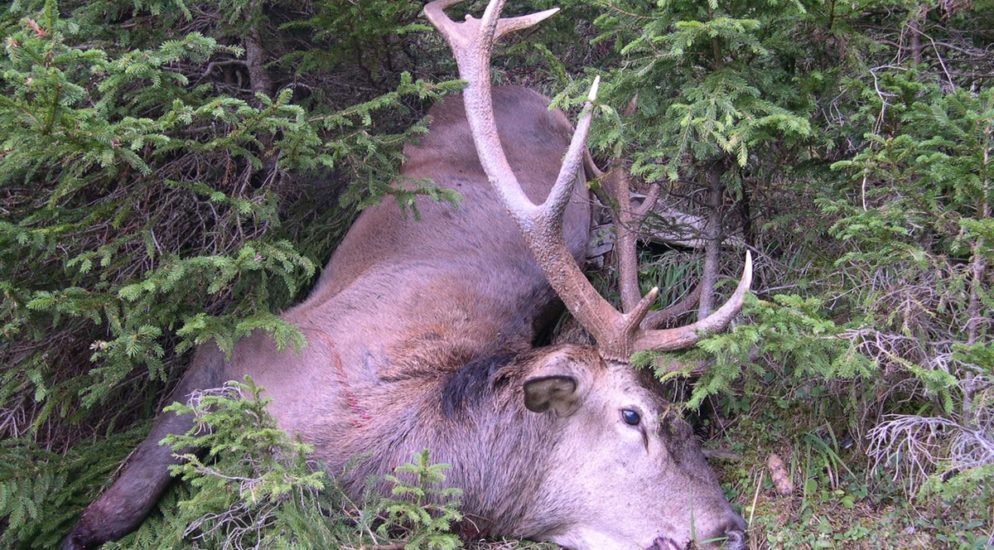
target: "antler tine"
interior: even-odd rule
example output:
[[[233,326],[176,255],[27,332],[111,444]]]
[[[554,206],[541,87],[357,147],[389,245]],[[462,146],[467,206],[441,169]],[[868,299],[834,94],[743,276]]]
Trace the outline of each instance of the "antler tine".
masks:
[[[500,13],[506,0],[495,0],[488,5],[481,20],[481,25],[486,29],[494,28],[494,31],[487,31],[487,36],[493,36],[493,42],[507,34],[533,26],[557,13],[560,8],[553,8],[527,15],[500,19],[498,14]],[[493,24],[496,19],[496,25]]]
[[[561,222],[562,215],[569,201],[577,175],[582,166],[586,150],[586,141],[591,124],[593,111],[593,103],[596,99],[599,87],[600,77],[596,76],[592,84],[569,146],[565,155],[556,181],[546,200],[542,204],[543,215],[550,221]]]
[[[444,13],[444,9],[455,4],[461,0],[437,0],[426,5],[424,11],[426,16],[446,38],[455,56],[461,76],[468,81],[473,89],[465,94],[468,116],[482,164],[497,170],[487,170],[489,178],[498,180],[495,187],[509,210],[523,228],[532,229],[537,225],[547,225],[558,228],[564,210],[571,194],[573,182],[583,158],[584,146],[592,115],[591,103],[596,99],[599,77],[595,81],[553,189],[541,206],[535,205],[523,192],[501,149],[492,110],[489,68],[492,45],[503,35],[532,26],[558,12],[555,8],[529,15],[500,19],[500,13],[506,0],[492,0],[488,5],[481,20],[477,21],[468,14],[464,23],[455,23]]]
[[[446,31],[456,24],[445,14],[444,10],[449,7],[463,0],[435,0],[425,5],[423,11],[426,17],[443,35],[447,35]]]
[[[650,312],[641,323],[642,329],[657,329],[670,320],[680,316],[694,309],[700,298],[703,287],[699,283],[686,297],[662,310]]]
[[[597,165],[593,158],[588,149],[584,153],[584,167],[588,174],[592,175],[592,179],[597,179],[602,178],[605,174]]]
[[[466,22],[454,23],[443,11],[460,0],[437,0],[426,5],[424,11],[426,16],[446,38],[457,62],[460,77],[470,83],[464,94],[467,117],[481,162],[492,184],[508,210],[523,228],[532,226],[538,207],[525,195],[502,151],[492,108],[489,65],[492,48],[500,21],[499,14],[505,0],[492,0],[488,6],[482,21],[467,15]],[[529,16],[512,23],[518,29]]]
[[[752,261],[751,252],[747,251],[742,275],[736,289],[727,302],[709,316],[695,323],[677,328],[661,330],[640,330],[636,336],[633,347],[635,351],[649,350],[662,351],[671,351],[685,349],[694,345],[704,337],[725,328],[728,324],[739,312],[743,305],[745,296],[750,289],[752,277]]]
[[[657,181],[651,184],[641,205],[636,210],[636,215],[641,218],[640,222],[644,220],[644,219],[652,209],[658,199],[661,188],[660,184]]]
[[[425,15],[429,20],[447,39],[456,51],[455,44],[464,45],[478,37],[488,37],[489,39],[481,42],[488,50],[496,40],[507,34],[533,26],[558,12],[560,8],[554,8],[528,15],[502,19],[498,17],[505,0],[496,1],[489,4],[480,23],[467,14],[465,23],[458,23],[449,18],[444,12],[445,9],[464,0],[436,0],[425,5],[424,10]],[[478,34],[479,29],[475,26],[480,25],[484,30],[484,34]],[[467,23],[471,27],[461,27]]]
[[[641,299],[638,277],[638,261],[636,248],[637,232],[637,225],[641,220],[636,220],[631,206],[629,177],[622,162],[612,161],[612,166],[603,183],[613,202],[612,214],[616,236],[615,253],[618,270],[618,285],[623,311],[631,312]]]
[[[652,185],[643,203],[636,208],[631,205],[629,175],[622,165],[617,165],[612,167],[604,181],[604,186],[617,206],[617,210],[613,214],[615,224],[616,240],[615,252],[618,264],[619,288],[623,311],[627,313],[632,312],[641,298],[638,276],[638,261],[636,248],[639,228],[658,197],[660,187],[658,183]]]
[[[619,290],[623,309],[626,313],[631,313],[641,299],[637,250],[637,242],[639,229],[648,212],[658,195],[659,185],[654,183],[642,206],[633,207],[631,203],[629,174],[622,162],[616,161],[613,165],[604,184],[618,208],[613,213],[616,236],[615,252],[618,265]]]

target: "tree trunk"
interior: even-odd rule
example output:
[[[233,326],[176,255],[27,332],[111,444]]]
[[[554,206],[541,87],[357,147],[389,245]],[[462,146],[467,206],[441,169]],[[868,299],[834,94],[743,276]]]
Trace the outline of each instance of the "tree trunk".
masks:
[[[271,78],[265,66],[267,57],[266,52],[262,45],[261,34],[259,30],[259,24],[255,24],[248,32],[243,41],[245,48],[246,64],[248,69],[250,81],[250,88],[254,95],[262,93],[271,99],[274,95],[275,89]],[[274,137],[270,132],[262,132],[257,135],[262,146],[261,157],[263,167],[253,175],[253,185],[275,173],[278,157],[272,149]],[[263,103],[253,96],[252,103],[258,108],[263,109]]]
[[[262,93],[270,97],[273,95],[273,83],[265,67],[266,58],[265,51],[262,45],[259,31],[257,27],[253,27],[248,33],[244,40],[246,61],[250,79],[250,88],[253,93]]]
[[[750,247],[754,244],[754,239],[752,223],[752,215],[751,204],[748,181],[740,175],[741,187],[741,202],[738,209],[740,216],[742,231],[741,229],[742,239],[746,247]]]
[[[724,162],[720,160],[714,162],[708,167],[706,175],[709,192],[708,199],[709,216],[706,231],[705,260],[701,282],[701,294],[698,306],[698,318],[702,319],[712,312],[714,302],[714,288],[717,280],[720,264],[720,253],[722,237],[722,213],[721,208],[724,189],[721,180],[721,176],[724,171]]]

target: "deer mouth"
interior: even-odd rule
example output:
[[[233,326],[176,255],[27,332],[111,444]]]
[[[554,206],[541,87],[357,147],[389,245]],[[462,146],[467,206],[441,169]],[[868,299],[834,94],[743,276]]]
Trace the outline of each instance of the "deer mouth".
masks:
[[[688,547],[690,543],[683,545],[680,544],[675,540],[669,537],[662,535],[653,540],[652,544],[644,550],[683,550]]]
[[[747,548],[746,543],[746,537],[743,531],[734,530],[724,533],[724,541],[715,541],[715,544],[696,545],[692,540],[682,544],[674,539],[664,535],[658,537],[644,550],[689,550],[699,548],[719,548],[722,550],[744,550]]]
[[[735,530],[725,532],[725,541],[723,542],[721,547],[726,550],[745,550],[747,546],[746,543],[746,536],[743,531]]]

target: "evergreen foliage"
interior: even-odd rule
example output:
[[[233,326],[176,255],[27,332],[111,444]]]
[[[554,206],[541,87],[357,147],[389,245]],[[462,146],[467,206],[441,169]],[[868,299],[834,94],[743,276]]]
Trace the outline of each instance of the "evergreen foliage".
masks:
[[[179,377],[193,347],[211,340],[228,353],[239,338],[258,329],[271,333],[280,346],[306,346],[301,333],[276,316],[305,290],[358,207],[388,196],[409,208],[423,193],[442,200],[458,199],[424,181],[392,186],[402,144],[425,129],[417,120],[421,106],[460,86],[454,82],[435,84],[399,71],[364,94],[311,98],[305,92],[328,71],[353,70],[341,62],[299,69],[289,78],[280,70],[298,55],[327,50],[344,35],[316,37],[310,43],[291,36],[271,47],[263,71],[281,88],[261,86],[246,58],[247,43],[233,38],[247,32],[277,32],[282,20],[292,18],[306,29],[317,11],[348,19],[349,4],[269,8],[250,0],[215,3],[158,1],[40,2],[30,0],[13,4],[0,13],[4,50],[0,63],[0,406],[6,474],[0,478],[4,546],[51,547],[64,535],[81,508],[92,499],[161,406],[162,393]],[[365,3],[380,14],[378,33],[409,25],[413,3],[398,12],[395,2]],[[191,510],[219,497],[211,487],[191,493]],[[356,28],[351,44],[357,48],[370,28]],[[201,516],[192,511],[170,516],[177,522]]]
[[[642,355],[634,362],[656,372],[709,436],[743,456],[722,473],[728,492],[750,521],[756,546],[841,547],[877,543],[893,546],[979,548],[994,543],[989,504],[994,498],[994,230],[991,157],[994,146],[994,4],[989,0],[765,0],[563,0],[563,13],[498,53],[495,80],[535,86],[572,110],[595,74],[603,78],[592,144],[597,160],[620,159],[645,184],[661,183],[665,205],[708,221],[694,230],[730,277],[745,246],[757,257],[754,295],[736,326],[686,354]],[[426,130],[420,118],[429,103],[457,87],[448,50],[420,18],[421,1],[14,0],[0,14],[0,435],[0,547],[53,548],[143,435],[197,345],[213,341],[227,352],[250,331],[267,330],[281,346],[307,346],[302,334],[277,316],[305,292],[358,210],[378,200],[395,200],[416,216],[415,198],[459,201],[426,181],[396,182],[402,144]],[[457,547],[458,495],[424,451],[389,479],[395,492],[351,503],[298,442],[275,429],[261,389],[245,380],[184,407],[199,420],[198,430],[172,439],[177,448],[203,447],[175,470],[180,478],[148,521],[116,547],[352,547],[386,543],[428,548]],[[696,250],[656,243],[644,248],[643,283],[676,300],[716,264]],[[801,487],[795,496],[776,498],[762,468],[771,451],[782,454]],[[553,7],[552,0],[509,1],[508,14]],[[479,13],[482,1],[451,10]],[[711,287],[717,299],[731,284]],[[649,233],[668,220],[650,219]],[[623,115],[634,96],[639,107]]]
[[[56,548],[78,517],[78,512],[91,501],[95,493],[118,468],[121,462],[145,436],[144,425],[137,428],[114,434],[96,441],[81,442],[64,453],[53,452],[40,447],[27,445],[16,439],[5,439],[0,446],[3,458],[0,462],[0,514],[4,528],[0,538],[0,546],[7,548]]]
[[[633,173],[651,181],[690,178],[707,163],[728,158],[744,168],[750,164],[750,153],[761,156],[763,143],[807,137],[811,131],[807,118],[810,99],[793,91],[793,71],[784,68],[781,59],[790,53],[791,45],[783,34],[803,6],[794,1],[768,2],[759,8],[751,2],[714,2],[674,1],[648,6],[640,2],[600,2],[604,12],[594,23],[600,32],[592,43],[608,43],[625,62],[604,78],[604,102],[609,105],[624,105],[635,96],[639,107],[623,125],[615,110],[605,107],[609,115],[601,119],[614,127],[600,131],[595,146],[615,153],[631,151]]]
[[[189,484],[189,493],[168,504],[161,522],[148,522],[132,536],[117,543],[122,547],[172,547],[184,537],[208,547],[249,548],[331,547],[334,538],[323,517],[327,503],[318,497],[326,485],[327,474],[309,463],[310,447],[292,440],[278,428],[265,408],[269,400],[262,397],[263,390],[248,379],[243,383],[230,382],[220,389],[200,392],[185,405],[177,403],[166,408],[178,414],[192,414],[196,423],[187,434],[169,435],[163,442],[171,445],[183,461],[173,468],[173,474]],[[190,449],[204,449],[202,456]],[[305,525],[310,527],[302,532],[296,528]]]
[[[174,548],[188,541],[202,548],[334,548],[402,542],[404,548],[445,550],[462,546],[459,537],[448,531],[462,518],[458,511],[458,488],[441,488],[448,465],[431,463],[427,451],[415,455],[412,462],[400,466],[386,479],[394,499],[370,494],[367,502],[352,503],[321,466],[310,459],[311,447],[293,440],[278,428],[266,408],[270,400],[263,396],[265,391],[248,378],[243,382],[228,382],[223,388],[198,392],[187,405],[175,403],[166,409],[179,414],[192,414],[196,424],[185,434],[167,436],[164,442],[172,446],[183,462],[173,467],[173,474],[186,483],[171,490],[157,507],[161,515],[155,515],[132,534],[104,547],[109,548]]]
[[[450,532],[454,524],[464,519],[458,510],[461,488],[441,487],[445,479],[444,472],[450,465],[431,463],[429,449],[413,456],[413,461],[396,469],[396,475],[388,475],[386,479],[393,484],[392,495],[398,499],[385,501],[383,507],[386,520],[377,530],[382,535],[387,534],[392,524],[406,526],[409,531],[405,548],[412,550],[423,548],[445,550],[461,547],[462,543],[458,536]],[[402,476],[414,479],[406,482]]]

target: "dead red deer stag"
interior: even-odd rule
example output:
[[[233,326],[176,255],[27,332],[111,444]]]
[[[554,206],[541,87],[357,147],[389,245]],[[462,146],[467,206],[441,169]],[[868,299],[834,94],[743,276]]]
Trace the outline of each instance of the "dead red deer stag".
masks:
[[[251,375],[272,400],[270,410],[280,427],[314,445],[316,458],[341,473],[347,490],[359,494],[369,476],[388,473],[425,447],[436,461],[452,464],[447,482],[464,490],[463,512],[482,533],[549,541],[573,548],[684,548],[692,541],[723,541],[730,549],[744,546],[744,521],[730,508],[687,423],[667,411],[667,404],[645,386],[627,361],[635,350],[672,350],[693,346],[703,335],[723,328],[738,313],[752,277],[749,260],[733,297],[711,316],[685,327],[654,330],[660,315],[647,316],[657,291],[640,298],[631,264],[622,270],[623,312],[617,311],[595,291],[577,266],[589,234],[589,198],[579,179],[592,108],[586,105],[575,132],[562,112],[548,110],[549,99],[522,87],[489,88],[489,56],[496,38],[546,19],[553,11],[500,20],[501,0],[491,1],[482,19],[453,23],[442,11],[456,1],[440,0],[426,5],[425,14],[450,42],[467,87],[461,97],[450,97],[431,108],[430,133],[405,150],[404,178],[428,178],[463,195],[461,207],[427,201],[419,203],[420,222],[403,215],[395,203],[385,202],[365,210],[346,236],[308,299],[283,315],[308,336],[308,346],[302,352],[278,351],[268,335],[257,332],[237,345],[229,361],[213,346],[202,345],[172,398],[183,401],[193,391]],[[84,511],[64,547],[87,548],[124,535],[140,524],[170,480],[166,468],[177,459],[158,442],[166,435],[190,429],[192,419],[164,413],[110,487]],[[532,343],[549,320],[556,294],[597,341],[596,347],[573,345],[532,348]],[[622,201],[621,223],[640,215],[628,206],[627,182],[611,186]],[[620,253],[630,262],[634,256],[634,238],[622,232]]]

